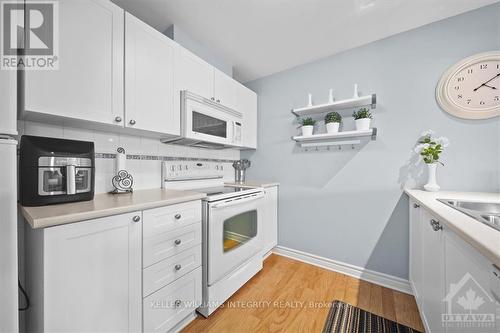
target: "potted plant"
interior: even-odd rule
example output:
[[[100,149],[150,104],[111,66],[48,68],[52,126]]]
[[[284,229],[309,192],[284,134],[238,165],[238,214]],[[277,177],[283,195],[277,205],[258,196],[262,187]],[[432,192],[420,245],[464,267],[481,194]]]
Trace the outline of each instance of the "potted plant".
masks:
[[[372,116],[368,109],[366,108],[362,108],[357,111],[354,111],[352,115],[355,121],[356,126],[356,130],[360,131],[363,130],[369,130],[372,117]]]
[[[313,131],[316,121],[309,117],[310,118],[301,119],[301,122],[302,136],[309,136],[313,135]]]
[[[440,187],[437,183],[436,178],[437,164],[445,165],[440,161],[440,155],[443,151],[443,149],[449,145],[449,140],[445,137],[440,137],[436,138],[432,135],[435,133],[431,130],[429,130],[422,133],[417,146],[415,147],[415,151],[420,157],[428,166],[428,182],[424,186],[425,191],[439,191]]]
[[[327,131],[327,133],[331,134],[336,133],[339,131],[339,127],[342,120],[342,118],[339,113],[335,112],[329,112],[325,117],[325,124]]]

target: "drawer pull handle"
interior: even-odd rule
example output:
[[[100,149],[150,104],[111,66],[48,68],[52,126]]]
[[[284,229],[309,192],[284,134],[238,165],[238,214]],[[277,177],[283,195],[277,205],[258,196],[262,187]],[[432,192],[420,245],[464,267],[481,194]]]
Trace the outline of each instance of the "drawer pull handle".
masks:
[[[174,241],[175,245],[180,245],[181,243],[181,239],[177,239]]]
[[[418,204],[414,203],[413,206],[414,208],[418,208],[421,206]]]
[[[178,220],[182,217],[181,214],[177,214],[173,217],[176,217],[174,218]]]
[[[175,270],[178,271],[183,267],[179,264],[176,264],[175,266]]]
[[[179,307],[181,304],[182,303],[181,300],[177,299],[174,303],[175,307]]]
[[[141,218],[139,218],[141,217],[137,215],[133,217],[133,221],[135,222],[139,222]]]

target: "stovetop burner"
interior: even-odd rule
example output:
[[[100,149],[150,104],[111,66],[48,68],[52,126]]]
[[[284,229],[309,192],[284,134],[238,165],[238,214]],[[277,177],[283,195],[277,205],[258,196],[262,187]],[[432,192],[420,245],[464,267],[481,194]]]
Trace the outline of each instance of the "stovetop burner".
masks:
[[[247,191],[251,189],[251,188],[242,187],[230,186],[220,186],[218,187],[214,187],[195,189],[191,191],[206,193],[208,197],[209,196],[213,196],[225,194],[236,193],[241,192],[246,190]]]

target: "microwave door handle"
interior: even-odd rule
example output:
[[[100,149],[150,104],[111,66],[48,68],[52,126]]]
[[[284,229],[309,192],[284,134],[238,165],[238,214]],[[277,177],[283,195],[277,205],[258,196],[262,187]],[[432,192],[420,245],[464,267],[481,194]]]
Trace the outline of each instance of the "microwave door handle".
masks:
[[[227,207],[241,204],[250,202],[256,200],[261,199],[264,197],[264,193],[260,193],[251,195],[238,199],[233,199],[225,201],[220,202],[210,206],[210,208],[214,209]]]
[[[71,194],[76,194],[76,183],[75,179],[76,169],[74,165],[67,165],[66,168],[66,194],[73,195]]]

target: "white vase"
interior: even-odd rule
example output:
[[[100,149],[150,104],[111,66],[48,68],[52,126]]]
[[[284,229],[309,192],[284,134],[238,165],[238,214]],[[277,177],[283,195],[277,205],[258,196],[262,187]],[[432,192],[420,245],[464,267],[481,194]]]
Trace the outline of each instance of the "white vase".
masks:
[[[338,133],[339,129],[340,123],[336,122],[329,122],[331,123],[326,123],[326,125],[327,133],[330,134]]]
[[[313,132],[314,126],[310,125],[306,125],[301,127],[302,131],[302,136],[309,136],[313,135]]]
[[[436,180],[436,173],[438,164],[436,163],[430,163],[432,164],[427,164],[428,168],[428,179],[427,184],[424,185],[424,188],[426,191],[435,192],[439,191],[440,187],[437,183]]]
[[[363,118],[355,120],[356,130],[360,131],[365,130],[369,130],[370,126],[371,120],[370,118]]]

